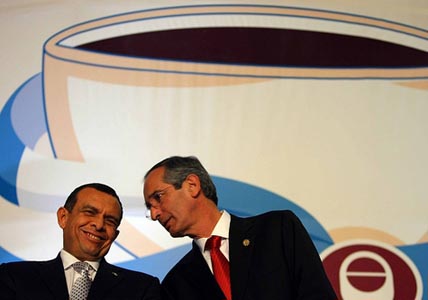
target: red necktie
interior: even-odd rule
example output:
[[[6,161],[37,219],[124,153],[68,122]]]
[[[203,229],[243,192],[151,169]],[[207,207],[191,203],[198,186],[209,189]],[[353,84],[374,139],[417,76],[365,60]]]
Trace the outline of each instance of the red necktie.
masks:
[[[220,250],[221,240],[221,236],[213,236],[206,241],[205,249],[210,250],[212,264],[214,276],[222,290],[227,300],[231,300],[231,288],[230,279],[229,262],[225,257]]]

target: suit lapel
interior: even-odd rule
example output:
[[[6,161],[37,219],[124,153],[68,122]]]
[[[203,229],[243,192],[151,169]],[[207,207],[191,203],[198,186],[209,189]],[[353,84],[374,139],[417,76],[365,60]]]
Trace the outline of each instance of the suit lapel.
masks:
[[[110,290],[114,288],[123,278],[123,274],[117,270],[114,266],[109,264],[103,259],[102,259],[99,266],[98,270],[93,283],[92,283],[88,297],[88,299],[103,299],[105,294]]]
[[[200,291],[202,299],[207,300],[216,300],[224,298],[223,294],[200,251],[199,247],[193,241],[192,248],[189,259],[185,263],[185,273],[183,274],[192,285]]]
[[[252,231],[253,224],[250,219],[241,218],[231,215],[231,222],[229,236],[229,242],[230,270],[232,293],[232,298],[238,300],[242,298],[246,288],[246,284],[251,266],[251,259],[254,247],[254,235]]]
[[[48,289],[53,295],[55,299],[68,299],[68,293],[63,264],[61,259],[59,255],[53,260],[42,262],[37,265],[38,271],[42,280],[46,285]]]

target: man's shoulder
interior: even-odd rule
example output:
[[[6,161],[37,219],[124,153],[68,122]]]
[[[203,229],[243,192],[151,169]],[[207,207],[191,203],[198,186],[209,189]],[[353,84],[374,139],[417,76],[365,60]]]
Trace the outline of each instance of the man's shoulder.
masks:
[[[120,276],[119,275],[130,278],[136,278],[144,280],[158,280],[156,277],[149,274],[143,272],[125,268],[111,264],[107,262],[104,262],[104,270],[106,270],[116,276]]]
[[[255,221],[262,221],[276,219],[295,219],[297,218],[295,214],[290,210],[274,210],[266,212],[260,214],[248,217],[239,217],[232,215],[232,219],[244,221],[254,222]]]
[[[33,260],[13,261],[9,262],[5,262],[0,264],[0,267],[5,268],[26,268],[36,266],[44,265],[48,265],[53,263],[57,260],[56,259],[52,259],[50,260],[39,260],[41,261]]]
[[[31,274],[37,274],[40,270],[47,269],[52,269],[52,267],[55,263],[55,259],[50,260],[42,261],[19,261],[7,262],[0,264],[0,272],[4,273],[15,274],[21,274],[21,275],[25,274],[28,276],[34,276]]]
[[[193,248],[187,252],[173,267],[170,271],[174,270],[175,271],[180,269],[187,268],[189,264],[193,263],[195,261],[197,252],[195,248],[194,250]]]
[[[194,270],[195,264],[198,265],[197,261],[203,261],[202,255],[200,253],[199,249],[195,248],[198,246],[193,245],[193,248],[186,253],[168,272],[163,280],[164,282],[173,277],[180,276],[184,273],[191,272]]]

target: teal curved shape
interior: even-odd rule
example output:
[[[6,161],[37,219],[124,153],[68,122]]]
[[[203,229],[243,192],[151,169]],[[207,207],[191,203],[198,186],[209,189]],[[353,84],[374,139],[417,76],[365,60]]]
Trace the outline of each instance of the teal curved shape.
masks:
[[[274,210],[291,210],[299,217],[312,239],[318,251],[321,252],[326,248],[334,243],[327,232],[319,222],[309,213],[298,205],[279,195],[264,189],[238,181],[219,177],[213,178],[218,190],[219,202],[219,207],[227,210],[239,216],[251,216]]]
[[[18,201],[16,185],[17,175],[19,164],[26,146],[19,139],[12,125],[11,111],[17,95],[25,84],[25,83],[9,98],[0,114],[0,195],[7,200],[15,205],[19,205]]]
[[[5,249],[1,246],[0,247],[0,263],[10,262],[15,261],[21,261],[22,259],[14,255]]]
[[[422,279],[423,285],[426,287],[424,279],[428,279],[428,266],[427,262],[428,252],[428,242],[424,243],[411,245],[398,246],[397,248],[406,254],[412,261],[415,265],[419,272]],[[426,288],[423,289],[423,295],[422,299],[428,299],[428,292]]]
[[[233,214],[243,217],[254,216],[272,210],[292,210],[299,218],[307,230],[318,251],[321,252],[328,247],[333,244],[331,237],[319,222],[310,214],[302,208],[289,200],[279,195],[258,187],[242,182],[216,176],[212,176],[217,189],[219,201],[218,205],[220,209],[224,209]],[[191,243],[148,256],[142,258],[138,258],[125,262],[119,264],[120,266],[131,269],[150,273],[162,279],[175,263],[191,249]]]
[[[0,113],[0,195],[7,201],[19,206],[19,200],[17,196],[17,174],[22,156],[26,148],[33,149],[39,138],[48,131],[43,103],[42,87],[42,77],[40,72],[29,79],[16,90],[8,100]],[[297,215],[307,230],[318,251],[321,252],[334,243],[328,233],[314,216],[295,203],[279,195],[259,187],[242,182],[221,177],[212,176],[216,185],[219,198],[219,209],[225,209],[231,213],[243,217],[251,216],[274,210],[282,210],[289,209]],[[141,258],[137,258],[117,264],[127,268],[152,274],[162,279],[173,265],[191,249],[191,243]],[[426,264],[426,255],[428,251],[428,243],[397,247],[402,251],[414,262],[419,271],[422,278],[428,278],[428,268]],[[0,263],[11,261],[18,261],[23,260],[0,246]],[[426,291],[422,299],[427,299]],[[124,250],[120,245],[115,243]]]
[[[41,136],[47,132],[46,120],[43,102],[42,89],[42,76],[40,72],[22,84],[10,97],[3,108],[0,114],[0,195],[8,201],[19,206],[19,200],[17,194],[17,174],[20,162],[24,151],[26,147],[33,149]]]

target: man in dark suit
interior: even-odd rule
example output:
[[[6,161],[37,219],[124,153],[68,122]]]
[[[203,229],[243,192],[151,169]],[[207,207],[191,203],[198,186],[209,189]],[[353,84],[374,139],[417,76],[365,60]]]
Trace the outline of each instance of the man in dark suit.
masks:
[[[67,199],[64,207],[59,208],[57,212],[58,224],[63,230],[63,248],[55,259],[47,261],[26,261],[6,263],[0,266],[0,299],[4,300],[13,299],[56,299],[104,299],[132,299],[161,300],[159,279],[146,274],[117,267],[106,262],[104,258],[119,233],[118,227],[121,221],[123,213],[122,205],[118,196],[111,187],[98,183],[89,183],[76,188]],[[86,287],[77,289],[79,279]],[[89,290],[89,295],[82,295],[84,291]],[[75,267],[79,265],[83,268]]]
[[[179,300],[232,300],[266,300],[311,299],[324,300],[337,299],[326,275],[319,256],[307,232],[297,217],[290,211],[275,211],[248,218],[241,218],[218,210],[216,189],[209,175],[196,157],[175,157],[165,159],[154,166],[145,174],[144,191],[145,202],[153,220],[159,221],[172,237],[190,236],[193,240],[192,249],[171,269],[162,282],[167,298]],[[220,240],[219,244],[221,254],[213,250],[212,240]],[[220,270],[229,275],[218,275]],[[225,257],[226,263],[216,263],[225,260],[219,256]]]

